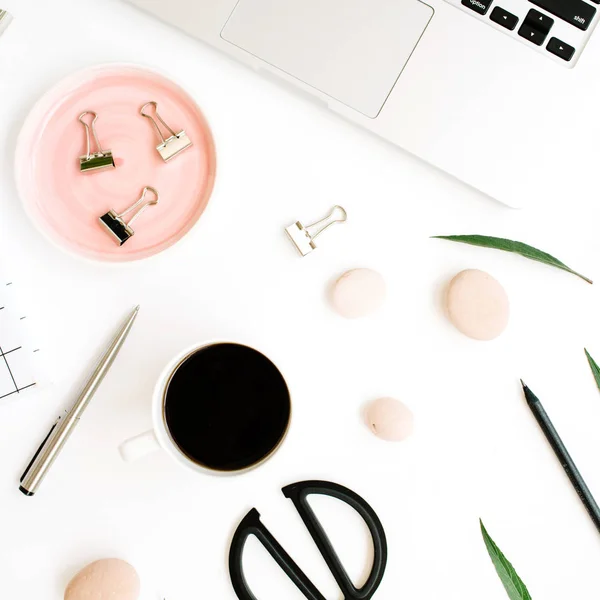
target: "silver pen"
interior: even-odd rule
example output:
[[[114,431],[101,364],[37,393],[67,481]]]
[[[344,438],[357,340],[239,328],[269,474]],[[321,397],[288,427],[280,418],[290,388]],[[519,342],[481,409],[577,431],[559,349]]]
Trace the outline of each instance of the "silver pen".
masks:
[[[0,33],[1,35],[8,26],[12,20],[12,17],[10,13],[9,13],[5,10],[0,9]]]
[[[40,446],[20,479],[20,491],[27,496],[31,496],[35,493],[79,421],[81,416],[113,363],[131,329],[139,310],[139,306],[137,306],[119,330],[93,372],[70,411],[59,417]]]

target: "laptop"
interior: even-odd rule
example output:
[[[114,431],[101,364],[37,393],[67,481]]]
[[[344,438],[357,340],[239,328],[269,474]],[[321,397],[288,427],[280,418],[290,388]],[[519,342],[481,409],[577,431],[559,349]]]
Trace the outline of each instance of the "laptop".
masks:
[[[600,19],[600,0],[306,0],[127,0],[258,71],[298,89],[346,119],[382,137],[506,205],[519,208],[533,201],[564,204],[574,197],[595,196],[595,176],[600,160],[600,33],[593,33]]]

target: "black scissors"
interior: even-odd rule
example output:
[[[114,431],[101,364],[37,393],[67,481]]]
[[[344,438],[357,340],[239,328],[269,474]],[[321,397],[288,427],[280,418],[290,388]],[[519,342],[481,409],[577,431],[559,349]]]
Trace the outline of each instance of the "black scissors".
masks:
[[[369,600],[377,590],[383,578],[387,561],[387,544],[384,529],[377,515],[367,502],[351,490],[335,483],[320,481],[304,481],[287,486],[282,489],[283,494],[292,501],[337,583],[344,595],[344,600]],[[374,551],[373,567],[365,584],[360,588],[356,588],[348,575],[323,528],[307,501],[307,497],[312,494],[329,496],[344,502],[356,510],[366,523],[372,536]],[[230,576],[235,592],[240,600],[258,600],[247,585],[242,566],[244,547],[249,536],[254,535],[291,580],[308,600],[327,600],[325,598],[264,525],[260,520],[260,515],[256,509],[252,509],[243,519],[234,534],[230,550],[229,561]]]

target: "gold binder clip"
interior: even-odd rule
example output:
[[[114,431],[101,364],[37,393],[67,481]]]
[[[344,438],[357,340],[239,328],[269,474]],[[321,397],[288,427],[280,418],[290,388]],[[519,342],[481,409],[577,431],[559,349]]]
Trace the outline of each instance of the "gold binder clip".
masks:
[[[155,188],[148,186],[143,188],[141,197],[131,206],[118,215],[114,210],[109,210],[106,214],[102,215],[99,219],[102,224],[121,246],[135,233],[131,226],[134,220],[138,218],[147,207],[158,204],[159,198],[158,193]],[[126,224],[123,217],[133,211],[137,211]],[[147,201],[145,198],[148,191],[152,192],[155,197]]]
[[[343,207],[336,205],[326,217],[305,227],[299,220],[285,229],[286,234],[303,257],[316,249],[315,239],[328,228],[337,223],[344,223],[347,219],[347,213]],[[314,234],[309,230],[317,228]]]
[[[140,110],[140,114],[150,120],[154,126],[162,142],[156,148],[162,158],[166,162],[193,145],[184,130],[177,133],[169,127],[159,114],[157,110],[157,102],[151,101],[143,105]],[[158,125],[157,119],[172,136],[165,139]],[[145,111],[148,106],[154,106],[155,117]]]
[[[85,128],[86,136],[86,155],[79,158],[81,172],[85,173],[97,171],[108,168],[115,168],[115,163],[113,158],[112,151],[108,150],[104,151],[101,146],[96,133],[95,124],[98,118],[97,112],[89,111],[85,111],[80,115],[78,120],[82,123]],[[91,125],[85,122],[83,118],[89,114],[93,115],[93,119]],[[93,136],[96,147],[96,152],[91,152],[91,136]]]

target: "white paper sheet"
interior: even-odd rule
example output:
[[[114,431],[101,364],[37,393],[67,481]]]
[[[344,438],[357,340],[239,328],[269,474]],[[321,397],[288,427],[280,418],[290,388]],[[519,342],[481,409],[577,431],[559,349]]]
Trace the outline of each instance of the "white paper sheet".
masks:
[[[37,370],[41,350],[34,342],[31,333],[30,321],[26,309],[18,297],[18,283],[0,274],[0,400],[13,399],[36,388],[39,382],[39,374]]]

